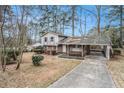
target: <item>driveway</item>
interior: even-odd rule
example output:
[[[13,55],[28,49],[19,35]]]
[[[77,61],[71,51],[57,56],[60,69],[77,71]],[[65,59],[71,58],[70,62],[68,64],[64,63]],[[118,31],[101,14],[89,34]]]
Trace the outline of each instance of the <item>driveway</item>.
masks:
[[[82,62],[82,63],[75,68],[70,72],[51,85],[50,84],[49,88],[114,88],[115,86],[110,74],[108,71],[107,67],[106,66],[107,59],[101,56],[97,56],[93,55],[91,56],[87,56]]]

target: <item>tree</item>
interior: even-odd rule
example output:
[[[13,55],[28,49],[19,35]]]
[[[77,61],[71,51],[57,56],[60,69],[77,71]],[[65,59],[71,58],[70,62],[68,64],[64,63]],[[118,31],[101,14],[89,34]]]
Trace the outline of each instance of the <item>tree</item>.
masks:
[[[74,28],[75,24],[75,10],[76,6],[72,6],[72,35],[73,37],[75,32],[74,31],[75,26]]]
[[[109,13],[109,17],[113,18],[112,19],[112,22],[116,22],[115,21],[119,23],[120,29],[120,41],[119,39],[120,45],[118,46],[122,47],[122,45],[123,41],[122,43],[123,34],[122,30],[123,24],[122,24],[124,12],[123,14],[123,6],[121,4],[120,6],[114,5],[115,6],[110,6],[109,9],[110,9]],[[118,27],[118,23],[116,26]]]
[[[60,27],[60,32],[62,32],[64,34],[65,33],[65,29],[67,29],[70,25],[71,21],[71,17],[69,9],[69,6],[61,6],[60,9],[59,19]],[[66,10],[65,11],[65,9],[66,9]],[[61,28],[61,26],[62,26],[62,27]],[[62,30],[63,31],[61,31],[61,30]]]
[[[6,67],[4,66],[6,66],[5,53],[5,44],[3,32],[3,28],[5,20],[5,16],[6,8],[5,6],[0,6],[0,35],[2,48],[1,55],[1,62],[3,70],[4,72]],[[4,12],[4,13],[3,14],[3,12]]]
[[[93,10],[95,11],[96,9],[96,12],[93,12],[92,10],[80,7],[82,8],[80,9],[82,9],[87,12],[91,14],[89,15],[93,15],[93,16],[97,21],[97,27],[98,35],[100,32],[101,27],[100,26],[101,22],[100,24],[101,20],[101,6],[100,5],[96,5],[95,8],[97,8]]]
[[[122,26],[123,14],[123,7],[124,6],[120,5],[120,45],[122,49],[123,42],[122,38],[123,39],[122,27],[123,25]]]
[[[17,43],[19,54],[20,52],[19,58],[17,62],[16,70],[19,69],[20,65],[21,61],[22,63],[22,58],[24,47],[25,46],[27,42],[26,43],[27,39],[26,41],[27,37],[26,39],[27,30],[27,26],[26,25],[28,24],[26,24],[28,20],[27,19],[30,14],[30,7],[28,6],[19,6],[15,8],[18,10],[16,11],[20,13],[20,17],[17,12],[17,20],[16,18],[17,22],[17,25],[19,33],[18,34],[18,43]]]
[[[1,41],[0,42],[1,42],[0,46],[1,44],[0,55],[1,58],[0,59],[1,59],[1,63],[3,71],[5,71],[6,67],[6,51],[5,40],[3,28],[4,28],[6,17],[6,13],[10,13],[9,12],[10,7],[6,5],[7,6],[0,6],[0,37]]]
[[[97,14],[97,22],[98,34],[100,33],[100,29],[101,29],[100,25],[101,19],[101,14],[100,16],[101,12],[101,6],[99,5],[96,6]]]

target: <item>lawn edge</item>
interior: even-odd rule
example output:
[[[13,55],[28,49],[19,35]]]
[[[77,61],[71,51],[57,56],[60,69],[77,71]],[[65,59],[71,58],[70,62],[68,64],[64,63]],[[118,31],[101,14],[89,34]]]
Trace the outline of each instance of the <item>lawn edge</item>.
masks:
[[[115,82],[111,73],[111,72],[108,67],[107,62],[109,62],[108,59],[105,65],[105,66],[107,70],[107,74],[108,72],[109,76],[113,82],[114,86],[114,88],[118,88]]]
[[[55,88],[51,86],[53,85],[53,84],[59,81],[68,75],[72,72],[82,64],[83,60],[80,62],[80,63],[68,72],[57,80],[47,87],[48,88]]]

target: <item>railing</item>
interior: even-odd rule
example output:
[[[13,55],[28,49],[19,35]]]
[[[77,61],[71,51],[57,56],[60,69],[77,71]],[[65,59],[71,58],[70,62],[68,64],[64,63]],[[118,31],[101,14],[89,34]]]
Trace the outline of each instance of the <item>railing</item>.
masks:
[[[69,54],[71,56],[82,56],[82,52],[76,51],[70,51]]]

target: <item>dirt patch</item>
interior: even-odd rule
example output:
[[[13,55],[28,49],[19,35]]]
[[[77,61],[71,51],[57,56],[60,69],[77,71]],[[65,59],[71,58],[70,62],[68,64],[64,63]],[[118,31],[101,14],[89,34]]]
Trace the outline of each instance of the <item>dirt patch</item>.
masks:
[[[110,60],[107,64],[108,67],[110,72],[111,72],[112,77],[116,85],[116,87],[123,88],[124,88],[124,56],[122,55],[120,56],[116,56]]]
[[[1,70],[0,73],[0,87],[22,87],[20,88],[25,87],[45,87],[49,86],[49,85],[57,80],[71,70],[76,66],[81,63],[80,62],[79,60],[74,60],[59,58],[57,56],[53,56],[43,55],[44,57],[44,59],[41,65],[41,66],[36,67],[32,65],[31,56],[32,58],[33,53],[24,53],[23,57],[23,61],[21,65],[19,70],[15,70],[15,66],[16,66],[15,64],[11,65],[8,65],[7,68],[6,72],[4,74]]]

